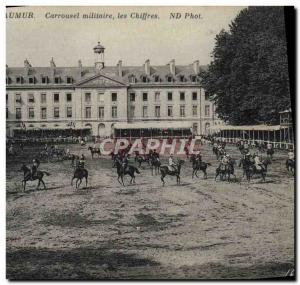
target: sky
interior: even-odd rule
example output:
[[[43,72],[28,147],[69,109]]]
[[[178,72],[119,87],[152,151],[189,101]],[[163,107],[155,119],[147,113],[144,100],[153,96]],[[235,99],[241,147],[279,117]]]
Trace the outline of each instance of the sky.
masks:
[[[94,66],[93,48],[99,40],[105,48],[105,62],[106,66],[115,65],[122,59],[123,65],[138,66],[144,64],[145,60],[150,59],[151,65],[165,65],[173,58],[178,65],[189,64],[198,59],[201,65],[208,64],[211,60],[211,55],[215,42],[215,36],[223,29],[228,30],[230,23],[244,7],[202,7],[198,6],[190,7],[109,7],[91,6],[87,7],[57,7],[46,6],[38,7],[8,8],[6,12],[33,12],[34,19],[22,19],[6,18],[6,62],[10,67],[23,66],[24,60],[28,59],[32,66],[49,66],[52,56],[57,66],[77,66],[79,58],[85,66]],[[92,12],[103,14],[111,14],[114,19],[82,19],[83,14],[88,14]],[[131,18],[131,13],[145,13],[157,15],[158,19],[141,20]],[[65,14],[73,14],[78,15],[79,12],[79,19],[47,19],[45,15]],[[181,19],[170,19],[170,13],[181,13]],[[127,19],[118,19],[118,13],[127,14]]]

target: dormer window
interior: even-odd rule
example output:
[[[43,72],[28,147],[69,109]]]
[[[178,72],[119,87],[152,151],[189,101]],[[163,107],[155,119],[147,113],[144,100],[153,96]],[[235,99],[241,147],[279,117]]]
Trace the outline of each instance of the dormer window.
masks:
[[[35,84],[35,77],[33,76],[34,77],[29,77],[28,79],[28,83],[31,84]]]
[[[136,79],[134,75],[131,75],[129,78],[129,82],[132,83],[136,83]]]
[[[42,76],[41,78],[42,84],[47,84],[48,82],[48,77],[46,76]]]
[[[142,82],[145,83],[149,82],[148,77],[146,75],[142,75],[141,78]]]
[[[159,76],[157,75],[154,76],[154,81],[157,82],[161,81],[160,80]]]
[[[173,82],[173,77],[169,75],[167,77],[167,81],[169,82]]]
[[[22,76],[17,76],[16,79],[16,83],[18,84],[22,84],[23,82],[23,80]]]
[[[54,83],[56,84],[60,84],[61,82],[61,78],[58,76],[54,78]]]
[[[182,75],[180,75],[179,78],[180,82],[184,82],[185,81],[185,77]]]
[[[192,75],[191,78],[191,80],[192,82],[196,82],[196,76]]]
[[[69,76],[67,78],[67,84],[72,84],[73,82],[73,78]]]

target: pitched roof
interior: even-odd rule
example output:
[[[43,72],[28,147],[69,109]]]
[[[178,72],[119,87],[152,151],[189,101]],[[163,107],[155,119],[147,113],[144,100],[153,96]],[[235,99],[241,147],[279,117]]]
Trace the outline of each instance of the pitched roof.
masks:
[[[34,76],[36,81],[35,85],[40,85],[42,76],[47,76],[50,84],[54,83],[54,77],[60,77],[61,79],[60,85],[65,85],[67,82],[67,77],[71,77],[74,84],[81,82],[98,74],[101,74],[107,77],[126,84],[133,84],[130,80],[130,76],[135,76],[137,84],[147,84],[156,82],[155,80],[155,76],[159,76],[159,83],[168,83],[167,76],[171,74],[169,65],[164,65],[160,66],[150,66],[150,75],[146,75],[144,66],[122,66],[122,76],[119,76],[118,70],[119,70],[118,66],[106,66],[99,71],[94,67],[31,67],[27,68],[23,67],[6,67],[6,75],[9,79],[9,85],[15,85],[17,76],[22,76],[24,82],[22,85],[28,84],[28,78]],[[175,70],[175,74],[173,77],[174,82],[182,84],[189,84],[194,83],[191,76],[198,76],[195,72],[192,64],[188,65],[176,65]],[[142,76],[148,76],[148,82],[143,82]],[[206,70],[207,66],[204,65],[200,66],[200,70]],[[180,79],[180,75],[185,78],[183,83]]]

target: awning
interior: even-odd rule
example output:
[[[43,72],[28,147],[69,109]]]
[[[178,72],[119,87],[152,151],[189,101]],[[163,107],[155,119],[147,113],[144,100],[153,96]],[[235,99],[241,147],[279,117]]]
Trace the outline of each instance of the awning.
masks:
[[[240,126],[224,125],[218,126],[220,125],[216,125],[209,128],[211,130],[219,131],[228,130],[250,131],[275,131],[288,128],[289,127],[278,125],[245,125]]]
[[[191,122],[173,121],[164,121],[162,122],[145,122],[125,123],[117,123],[114,125],[114,129],[190,129],[192,128],[192,124]]]

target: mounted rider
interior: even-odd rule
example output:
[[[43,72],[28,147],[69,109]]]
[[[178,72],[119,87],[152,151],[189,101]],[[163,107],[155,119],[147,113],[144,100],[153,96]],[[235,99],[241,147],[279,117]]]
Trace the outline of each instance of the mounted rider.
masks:
[[[199,152],[196,156],[196,161],[198,164],[202,162],[202,155],[200,151]]]
[[[84,169],[85,165],[85,157],[83,153],[80,157],[79,161],[78,162],[78,168],[80,169]]]
[[[36,175],[38,168],[40,164],[39,160],[37,159],[33,159],[32,163],[33,161],[33,163],[31,167],[31,171],[30,175],[31,173],[31,178],[34,178],[35,174]]]
[[[160,160],[159,153],[158,154],[155,148],[152,154],[152,157],[158,161]]]
[[[168,161],[169,163],[168,165],[169,171],[177,171],[176,165],[177,166],[173,158],[173,154],[171,154]]]
[[[129,153],[125,154],[123,158],[122,163],[123,172],[125,172],[126,169],[128,165],[129,161],[129,154],[127,154]]]
[[[222,157],[219,167],[220,168],[224,167],[225,169],[227,168],[229,164],[230,158],[229,154],[225,154],[227,153],[225,151],[224,154]]]
[[[263,170],[265,169],[263,163],[261,161],[260,156],[259,158],[258,154],[254,154],[254,163],[257,170]]]
[[[291,149],[288,153],[288,160],[290,163],[294,163],[295,161],[295,156],[293,151]]]

